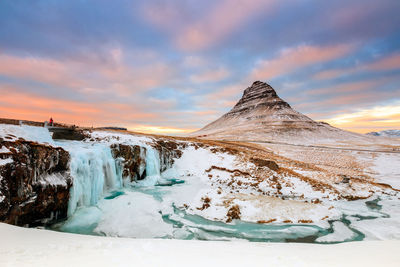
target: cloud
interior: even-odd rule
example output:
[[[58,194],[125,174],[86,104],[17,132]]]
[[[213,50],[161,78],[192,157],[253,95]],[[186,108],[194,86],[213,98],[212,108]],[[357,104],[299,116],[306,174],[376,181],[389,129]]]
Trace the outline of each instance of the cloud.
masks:
[[[52,116],[57,120],[67,123],[83,125],[83,126],[100,125],[118,123],[126,124],[133,120],[153,119],[159,117],[156,114],[143,112],[133,106],[119,103],[100,102],[90,103],[75,101],[59,99],[52,97],[45,97],[30,93],[23,92],[23,89],[8,85],[0,84],[0,93],[2,97],[0,99],[0,108],[2,116],[23,119],[27,119],[43,121]]]
[[[205,49],[218,43],[229,36],[253,17],[260,14],[266,15],[273,10],[276,0],[220,0],[214,2],[214,6],[210,8],[208,12],[198,18],[193,20],[188,13],[183,11],[179,5],[158,4],[146,8],[145,13],[149,21],[172,35],[177,46],[184,51],[191,52]]]
[[[45,59],[34,57],[19,57],[2,54],[0,56],[0,75],[9,76],[21,79],[27,79],[45,83],[48,83],[59,86],[65,86],[72,87],[85,86],[85,83],[74,75],[73,70],[77,68],[77,64],[74,64],[67,66],[68,63],[63,63],[59,61],[50,59]]]
[[[197,83],[201,83],[218,82],[227,78],[230,74],[230,72],[224,68],[219,68],[219,69],[207,71],[199,74],[194,74],[190,76],[190,78],[193,82]]]
[[[371,80],[353,81],[340,84],[336,84],[332,86],[326,87],[310,90],[307,91],[307,95],[334,95],[336,96],[340,94],[347,93],[357,94],[361,92],[365,92],[382,84],[384,84],[389,81],[387,80],[389,79],[378,79],[374,80]]]
[[[353,67],[347,67],[336,69],[325,70],[315,73],[312,77],[318,80],[328,80],[351,75],[355,74],[359,74],[368,72],[372,73],[376,73],[394,70],[400,70],[400,52],[396,52],[391,54],[381,57],[373,61],[360,64],[360,63]]]
[[[375,71],[383,71],[400,69],[400,53],[398,52],[384,57],[380,59],[375,62],[366,65],[365,69]]]
[[[353,72],[354,72],[354,70],[352,71],[346,68],[342,68],[344,69],[337,69],[325,70],[318,72],[313,75],[313,78],[317,80],[329,80],[337,78],[343,76],[348,75]]]
[[[278,56],[272,59],[266,60],[261,60],[253,70],[251,76],[253,80],[266,80],[275,78],[285,74],[288,74],[298,69],[325,62],[334,60],[340,58],[353,51],[354,47],[353,45],[348,45],[340,44],[342,45],[322,46],[315,46],[303,45],[296,47],[282,50]]]
[[[396,128],[400,123],[400,102],[398,101],[391,105],[387,105],[377,106],[370,108],[362,109],[356,112],[338,115],[324,120],[327,122],[335,126],[350,130],[364,133],[369,131]]]
[[[72,89],[77,92],[95,95],[101,93],[109,92],[123,96],[127,96],[135,92],[146,91],[144,90],[166,84],[174,75],[174,69],[169,65],[161,61],[154,60],[149,63],[137,66],[125,63],[125,55],[121,49],[113,49],[109,51],[107,60],[101,63],[97,62],[70,59],[58,60],[48,58],[34,57],[23,57],[0,54],[0,75],[16,78],[22,81],[33,81],[52,86]]]
[[[298,97],[293,97],[293,101],[292,106],[299,111],[309,115],[318,116],[312,118],[323,120],[333,115],[346,114],[354,112],[361,108],[367,108],[374,105],[378,102],[383,103],[391,101],[394,99],[399,99],[399,93],[397,89],[398,85],[396,79],[392,77],[380,77],[378,78],[372,78],[365,80],[343,82],[326,87],[320,87],[316,89],[306,90]]]
[[[176,135],[183,134],[195,131],[196,129],[179,128],[173,127],[158,126],[134,124],[129,126],[129,129],[133,129],[138,132],[145,133],[156,134],[154,133],[165,134],[174,134]]]

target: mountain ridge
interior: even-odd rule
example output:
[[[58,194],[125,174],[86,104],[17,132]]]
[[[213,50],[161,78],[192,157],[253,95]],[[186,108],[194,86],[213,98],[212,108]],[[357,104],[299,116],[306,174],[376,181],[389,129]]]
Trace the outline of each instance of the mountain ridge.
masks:
[[[385,130],[374,132],[365,133],[367,134],[365,135],[380,137],[398,138],[400,138],[400,130],[394,129],[390,129],[392,130]]]
[[[332,126],[324,122],[318,122],[295,110],[285,101],[279,97],[274,88],[265,82],[255,81],[253,84],[245,89],[241,98],[230,111],[223,115],[218,119],[208,124],[201,129],[190,134],[189,136],[208,139],[218,139],[242,141],[257,140],[284,141],[289,141],[293,143],[309,142],[314,143],[318,141],[349,140],[354,138],[367,140],[371,137],[343,130]]]

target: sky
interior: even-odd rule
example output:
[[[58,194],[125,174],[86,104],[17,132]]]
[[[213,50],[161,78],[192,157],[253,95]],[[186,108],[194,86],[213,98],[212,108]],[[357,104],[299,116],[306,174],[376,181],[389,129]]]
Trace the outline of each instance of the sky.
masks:
[[[1,0],[0,5],[0,117],[44,121],[52,116],[54,120],[84,126],[120,126],[137,131],[168,134],[182,134],[199,129],[229,111],[242,95],[243,91],[256,80],[264,81],[274,87],[278,94],[294,108],[315,120],[324,121],[341,128],[362,133],[380,129],[400,129],[400,0],[337,0],[333,1],[309,0],[134,0],[70,0],[66,1],[44,0]]]

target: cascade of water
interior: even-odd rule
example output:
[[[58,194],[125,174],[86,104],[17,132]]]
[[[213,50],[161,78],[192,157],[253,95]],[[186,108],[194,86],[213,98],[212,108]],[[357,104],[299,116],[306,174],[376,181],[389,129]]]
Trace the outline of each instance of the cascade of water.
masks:
[[[75,145],[66,147],[69,151],[71,155],[71,161],[70,168],[73,179],[73,186],[71,187],[69,204],[68,209],[68,216],[72,215],[78,206],[91,206],[96,205],[98,201],[105,192],[109,190],[121,188],[122,186],[122,175],[121,164],[113,158],[109,147],[101,144],[95,144],[97,145],[77,146]]]
[[[78,207],[85,206],[95,206],[101,198],[107,191],[119,189],[124,186],[122,174],[123,162],[119,159],[114,159],[111,152],[109,145],[105,144],[91,144],[73,141],[75,142],[58,142],[56,143],[70,152],[71,158],[70,169],[73,180],[73,185],[70,191],[70,199],[68,205],[68,216],[72,215]],[[146,178],[138,183],[139,185],[148,186],[154,185],[160,180],[160,159],[159,152],[148,145],[145,161]]]
[[[146,155],[146,175],[145,179],[137,182],[136,185],[139,186],[144,186],[144,187],[157,185],[156,184],[160,181],[161,177],[160,172],[161,167],[160,166],[160,159],[159,152],[155,149],[151,147],[146,147],[147,150]]]
[[[149,147],[147,148],[146,161],[146,176],[160,176],[160,159],[158,151],[156,149]]]

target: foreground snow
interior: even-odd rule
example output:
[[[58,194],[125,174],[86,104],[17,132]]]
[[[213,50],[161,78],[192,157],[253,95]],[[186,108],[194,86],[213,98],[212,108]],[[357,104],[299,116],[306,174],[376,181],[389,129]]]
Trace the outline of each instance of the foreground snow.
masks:
[[[291,243],[265,243],[194,241],[168,240],[156,239],[151,240],[87,236],[55,232],[44,230],[21,228],[5,224],[0,224],[0,235],[5,242],[0,242],[0,266],[140,266],[270,266],[392,266],[397,266],[400,259],[398,251],[400,241],[355,242],[332,245],[322,245]]]

